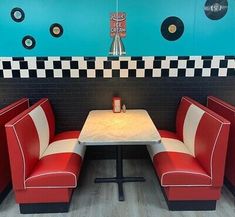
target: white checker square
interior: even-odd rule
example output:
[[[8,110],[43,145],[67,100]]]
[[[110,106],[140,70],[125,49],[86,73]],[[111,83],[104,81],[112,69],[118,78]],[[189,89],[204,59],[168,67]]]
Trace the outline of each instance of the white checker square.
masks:
[[[203,68],[203,61],[204,60],[199,59],[195,60],[195,68],[201,68],[199,69]]]
[[[19,70],[20,68],[20,66],[19,61],[12,61],[11,64],[11,69],[14,70]],[[1,67],[1,66],[0,65],[0,67]]]
[[[54,71],[54,78],[62,78],[63,76],[62,70],[60,69],[54,69],[53,73]]]
[[[70,72],[71,78],[79,78],[79,70],[77,69],[71,69]]]
[[[211,68],[219,68],[220,66],[220,59],[216,58],[212,60],[211,64]]]
[[[175,69],[171,68],[169,70],[169,77],[177,77],[178,75],[178,69],[173,68]]]
[[[235,60],[233,59],[229,59],[228,62],[228,68],[233,68],[234,70],[235,66]]]
[[[145,76],[145,69],[137,69],[136,72],[136,77],[141,78],[139,77],[144,78]]]
[[[128,74],[128,69],[121,69],[120,72],[120,77],[123,78],[128,78],[129,72]]]
[[[46,71],[43,69],[37,69],[37,78],[46,78]]]
[[[13,78],[12,71],[13,70],[3,70],[3,77],[6,78]]]
[[[103,76],[105,78],[112,78],[112,70],[110,69],[104,69]]]
[[[96,73],[95,69],[88,69],[87,72],[87,78],[95,78],[96,77]]]
[[[201,60],[201,56],[190,56],[189,59],[192,60]]]
[[[153,69],[153,60],[149,59],[147,60],[145,60],[145,69]]]
[[[168,61],[173,60],[178,60],[178,56],[166,56],[166,60]]]
[[[53,69],[54,68],[53,61],[49,60],[50,61],[45,61],[45,69]]]
[[[96,57],[96,61],[107,61],[108,58],[106,57]]]
[[[70,69],[71,68],[70,63],[70,61],[61,61],[62,69]]]
[[[203,68],[202,71],[202,77],[210,77],[211,75],[211,69],[209,68]]]
[[[81,60],[80,59],[78,63],[79,67],[77,68],[81,69],[85,69],[86,71],[87,67],[87,61]]]
[[[97,60],[96,58],[95,65],[95,69],[103,69],[104,67],[104,60],[100,59]]]
[[[170,67],[170,60],[162,60],[161,63],[161,68],[164,69],[169,69]]]
[[[129,61],[128,64],[128,68],[131,69],[136,69],[137,67],[137,61]]]
[[[118,60],[123,61],[131,61],[131,57],[122,56],[118,58],[120,59]]]
[[[153,69],[153,77],[161,77],[161,69]]]
[[[186,69],[187,67],[187,60],[178,60],[178,68],[181,69]]]
[[[29,71],[27,70],[20,70],[20,77],[23,78],[29,78]]]
[[[48,61],[60,61],[60,57],[58,56],[53,56],[55,57],[51,56],[49,58],[48,56]]]
[[[186,71],[185,76],[188,77],[194,77],[195,75],[195,69],[189,68],[187,68]]]
[[[219,77],[226,77],[227,75],[227,68],[220,68],[218,74]]]
[[[120,69],[120,61],[113,60],[112,63],[112,69]]]

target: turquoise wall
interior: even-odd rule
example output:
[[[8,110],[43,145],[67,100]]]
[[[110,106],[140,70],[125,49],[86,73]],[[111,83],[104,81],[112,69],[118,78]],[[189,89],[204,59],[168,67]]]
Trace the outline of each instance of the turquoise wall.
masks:
[[[18,0],[0,0],[0,56],[103,56],[107,56],[111,41],[109,33],[109,13],[115,11],[115,0]],[[119,0],[120,4],[120,11],[127,12],[127,36],[124,40],[124,42],[128,56],[167,55],[235,55],[235,0],[228,0],[229,4],[228,12],[225,17],[218,21],[214,21],[207,18],[203,9],[206,0]],[[173,42],[165,40],[162,36],[160,31],[161,23],[169,16],[177,16],[183,20],[185,27],[185,31],[182,37],[178,40]],[[17,23],[12,20],[10,16],[10,11],[15,7],[21,7],[25,12],[25,20],[21,23]],[[55,38],[50,35],[49,30],[50,25],[57,22],[64,27],[64,35],[60,38]],[[32,50],[28,50],[23,47],[21,42],[24,35],[32,35],[36,40],[36,47]]]

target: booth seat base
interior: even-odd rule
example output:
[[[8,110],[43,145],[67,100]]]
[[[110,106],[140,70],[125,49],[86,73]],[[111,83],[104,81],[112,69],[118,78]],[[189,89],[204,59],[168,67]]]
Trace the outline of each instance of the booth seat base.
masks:
[[[174,201],[169,201],[165,196],[165,199],[167,203],[168,209],[171,211],[204,211],[215,210],[216,208],[216,199],[214,202],[213,200],[209,201]]]
[[[8,184],[4,190],[0,193],[0,204],[2,202],[11,190],[12,188],[12,184],[10,184],[12,183]]]
[[[20,212],[22,214],[32,214],[49,213],[64,213],[69,211],[70,203],[70,202],[66,203],[43,203],[25,204],[19,204]]]
[[[226,177],[224,180],[225,187],[226,186],[233,195],[235,198],[235,187]]]

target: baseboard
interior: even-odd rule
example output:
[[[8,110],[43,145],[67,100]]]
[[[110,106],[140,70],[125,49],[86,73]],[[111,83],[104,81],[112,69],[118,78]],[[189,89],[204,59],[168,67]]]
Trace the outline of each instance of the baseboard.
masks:
[[[64,213],[69,211],[70,203],[70,202],[66,203],[43,203],[25,204],[19,204],[20,212],[22,214],[29,214],[46,213]]]
[[[226,186],[233,195],[235,198],[235,187],[226,177],[224,180],[225,187]]]
[[[11,190],[12,188],[12,184],[10,184],[12,183],[8,184],[4,190],[0,193],[0,204],[2,202]]]
[[[201,201],[170,201],[166,199],[167,204],[170,211],[203,211],[208,210],[206,211],[215,210],[216,208],[216,199],[215,201],[211,200],[209,201],[205,200]]]

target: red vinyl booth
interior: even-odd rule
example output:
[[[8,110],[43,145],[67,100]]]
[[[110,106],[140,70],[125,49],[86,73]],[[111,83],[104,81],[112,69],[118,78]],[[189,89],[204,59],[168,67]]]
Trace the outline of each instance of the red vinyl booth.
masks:
[[[225,183],[235,197],[235,107],[215,97],[211,96],[209,96],[207,100],[207,104],[208,108],[209,108],[225,118],[231,122],[231,126],[228,144],[227,157],[226,157],[225,178]]]
[[[24,98],[0,110],[0,204],[10,190],[11,188],[11,177],[9,160],[8,153],[7,143],[5,129],[5,124],[13,118],[25,110],[29,107],[29,100],[25,98]]]
[[[230,122],[220,116],[197,102],[187,97],[183,97],[178,108],[176,120],[176,132],[164,131],[159,131],[162,139],[160,144],[148,146],[148,150],[152,159],[154,167],[158,177],[169,208],[171,210],[214,210],[216,207],[216,201],[220,198],[221,188],[223,184],[224,168],[230,124]]]
[[[16,202],[19,203],[21,213],[35,213],[66,212],[68,211],[73,189],[76,188],[81,169],[83,158],[86,148],[78,143],[79,131],[73,131],[65,132],[55,135],[55,123],[53,111],[48,99],[42,99],[25,111],[6,124],[6,129],[11,169],[13,186]]]

